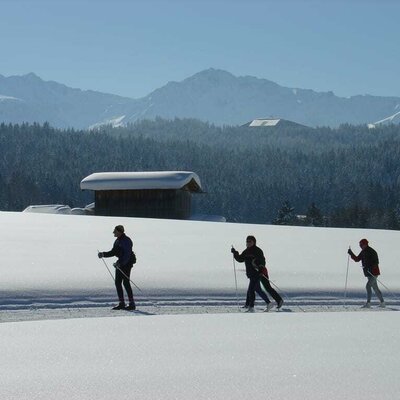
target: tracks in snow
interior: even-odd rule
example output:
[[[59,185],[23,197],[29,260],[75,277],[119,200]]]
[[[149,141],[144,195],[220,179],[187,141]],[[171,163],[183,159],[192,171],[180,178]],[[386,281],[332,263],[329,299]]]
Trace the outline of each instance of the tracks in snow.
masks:
[[[236,313],[245,311],[239,308],[234,294],[219,295],[202,293],[197,295],[178,293],[174,295],[166,295],[142,297],[137,298],[138,311],[133,313],[125,311],[111,311],[111,307],[115,304],[113,296],[62,296],[47,296],[43,298],[38,296],[24,297],[0,296],[0,322],[10,322],[39,320],[78,318],[113,317],[125,317],[155,315],[225,313]],[[359,308],[365,301],[365,293],[349,293],[345,301],[340,293],[314,293],[287,293],[283,309],[279,311],[272,309],[269,313],[284,312],[347,312],[400,311],[400,294],[390,297],[386,296],[387,308],[383,309],[377,307],[378,303],[373,301],[373,308],[364,310]],[[264,308],[263,302],[257,300],[256,307],[256,312],[261,312]],[[239,300],[243,303],[243,295]]]

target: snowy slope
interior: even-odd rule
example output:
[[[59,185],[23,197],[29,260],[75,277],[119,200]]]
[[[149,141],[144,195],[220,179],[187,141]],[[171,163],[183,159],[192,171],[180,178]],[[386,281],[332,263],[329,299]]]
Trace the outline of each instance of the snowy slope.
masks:
[[[400,232],[372,230],[302,228],[181,221],[0,212],[0,323],[0,353],[2,357],[0,380],[0,400],[50,400],[171,399],[283,399],[334,400],[397,399],[400,387],[397,377],[400,366],[398,333],[400,325],[399,303],[400,274],[397,266]],[[233,268],[230,245],[243,249],[245,237],[254,233],[267,256],[272,279],[290,296],[283,312],[245,314],[237,312],[234,290]],[[380,254],[383,281],[390,287],[393,298],[383,289],[390,307],[385,310],[374,309],[363,312],[354,307],[346,308],[341,304],[347,264],[347,245],[356,245],[361,237],[367,237]],[[138,294],[138,307],[159,314],[176,308],[180,315],[152,315],[148,312],[129,313],[124,311],[113,313],[104,305],[104,298],[115,299],[113,283],[103,263],[96,256],[97,249],[106,250],[111,247],[113,226],[124,223],[127,233],[133,238],[138,260],[132,279],[144,290]],[[348,282],[349,293],[360,291],[363,299],[365,279],[356,263],[351,263]],[[41,314],[38,319],[51,318],[55,309],[57,318],[70,318],[71,306],[82,305],[72,319],[44,321],[6,322],[11,314],[17,320],[30,319],[27,315]],[[315,300],[326,296],[326,302],[334,301],[336,294],[340,300],[339,312],[314,312],[325,309]],[[239,294],[242,302],[247,282],[242,266],[237,264]],[[289,303],[299,293],[304,295],[306,312]],[[217,306],[209,305],[202,315],[189,313],[203,307],[203,300],[217,299]],[[115,318],[83,318],[90,302],[95,315],[107,315]],[[145,305],[148,298],[159,300],[157,308]],[[219,313],[224,306],[231,313]],[[192,308],[181,306],[186,300]],[[223,295],[225,300],[218,300],[218,294]]]
[[[123,119],[124,121],[125,115],[124,115],[116,117],[112,118],[111,118],[101,122],[93,124],[88,127],[88,130],[93,130],[98,129],[105,126],[111,126],[114,128],[120,127],[124,126]]]
[[[0,324],[2,364],[3,371],[0,375],[0,398],[10,400],[31,400],[35,399],[82,400],[139,399],[143,400],[196,399],[232,400],[253,399],[330,400],[343,399],[362,400],[369,399],[394,400],[398,398],[400,383],[397,376],[400,367],[398,331],[400,320],[399,313],[378,313],[244,314],[162,316],[33,322]]]
[[[373,128],[377,125],[388,123],[396,123],[399,121],[400,117],[400,112],[397,112],[392,115],[390,115],[390,116],[373,123],[374,124],[369,124],[367,125],[371,128]],[[397,109],[399,105],[396,105],[395,109]]]
[[[0,93],[0,102],[11,101],[23,101],[20,99],[15,97],[2,95]]]
[[[400,289],[400,271],[398,267],[400,231],[272,226],[168,220],[18,213],[0,212],[0,241],[4,249],[0,255],[0,294],[10,290],[27,292],[37,290],[70,292],[99,292],[110,287],[110,278],[103,264],[97,257],[97,249],[103,251],[111,249],[114,238],[112,233],[114,225],[123,224],[127,233],[133,240],[139,263],[134,268],[133,277],[136,283],[148,292],[161,292],[166,289],[171,292],[234,291],[233,267],[230,249],[232,243],[239,251],[244,249],[246,236],[252,234],[256,236],[258,245],[264,250],[272,279],[285,289],[313,291],[343,290],[347,261],[347,249],[350,244],[357,253],[359,238],[368,237],[371,245],[379,252],[383,279],[394,290]],[[363,290],[365,282],[358,264],[351,262],[348,283],[350,289]],[[240,288],[245,288],[247,283],[242,264],[236,264]],[[107,259],[110,266],[113,260]]]

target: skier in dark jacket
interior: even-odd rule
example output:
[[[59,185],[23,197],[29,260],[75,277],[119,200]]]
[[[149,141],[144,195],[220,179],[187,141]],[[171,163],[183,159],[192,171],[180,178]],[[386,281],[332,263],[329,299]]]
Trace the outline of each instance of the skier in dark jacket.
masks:
[[[265,312],[269,311],[273,306],[265,292],[262,288],[260,284],[263,273],[263,268],[265,268],[265,258],[262,250],[256,246],[256,240],[254,236],[248,236],[246,240],[246,249],[241,254],[232,247],[231,251],[236,261],[241,263],[244,262],[246,267],[246,275],[249,279],[249,283],[246,300],[244,308],[248,308],[247,312],[254,312],[255,294],[256,292],[266,303]]]
[[[361,261],[364,275],[368,280],[366,285],[367,297],[367,301],[363,308],[370,308],[371,306],[370,302],[371,302],[372,288],[380,301],[380,307],[385,308],[385,303],[377,282],[377,278],[380,274],[378,254],[374,249],[370,247],[367,239],[361,239],[359,243],[360,248],[362,249],[358,256],[355,255],[349,247],[348,253],[355,262]]]
[[[114,310],[119,310],[123,309],[130,310],[135,310],[136,308],[133,296],[132,288],[130,284],[130,273],[133,266],[134,255],[132,249],[133,246],[132,241],[124,232],[124,227],[121,225],[117,225],[114,230],[113,233],[116,238],[112,249],[107,252],[98,252],[98,258],[106,258],[115,256],[119,259],[114,265],[116,269],[115,274],[115,284],[119,300],[119,304],[112,309]],[[122,282],[127,293],[129,301],[129,305],[126,308],[123,291]]]

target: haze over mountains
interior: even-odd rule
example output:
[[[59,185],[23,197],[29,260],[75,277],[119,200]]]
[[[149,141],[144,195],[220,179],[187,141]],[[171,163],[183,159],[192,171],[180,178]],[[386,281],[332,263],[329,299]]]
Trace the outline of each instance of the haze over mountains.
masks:
[[[141,119],[152,119],[158,116],[165,118],[195,118],[217,124],[241,125],[255,118],[274,116],[310,126],[337,126],[343,123],[359,124],[370,123],[383,120],[396,123],[400,121],[400,97],[389,97],[365,95],[358,95],[348,98],[338,97],[332,92],[317,92],[309,89],[287,88],[268,80],[249,76],[237,77],[228,72],[211,68],[200,72],[180,82],[170,82],[142,98],[134,99],[88,90],[74,89],[53,81],[45,81],[33,73],[21,76],[0,77],[0,122],[15,123],[30,122],[49,123],[58,128],[87,128],[110,124],[116,126],[125,125]]]

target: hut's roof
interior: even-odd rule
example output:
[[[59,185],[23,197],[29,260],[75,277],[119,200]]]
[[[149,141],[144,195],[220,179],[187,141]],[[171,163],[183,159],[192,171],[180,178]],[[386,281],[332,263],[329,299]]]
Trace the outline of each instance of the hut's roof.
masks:
[[[185,187],[192,192],[202,192],[200,178],[194,172],[182,171],[153,171],[149,172],[105,172],[93,173],[82,180],[80,186],[84,190],[93,190],[97,191],[108,190],[132,190],[155,189],[181,189]]]

